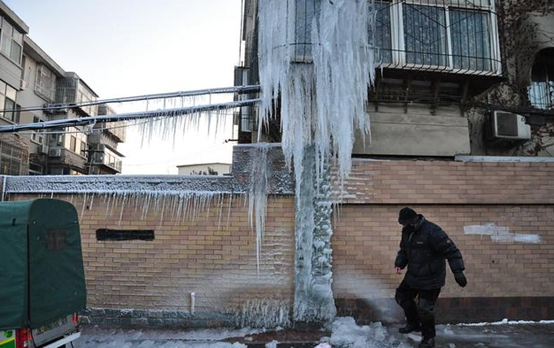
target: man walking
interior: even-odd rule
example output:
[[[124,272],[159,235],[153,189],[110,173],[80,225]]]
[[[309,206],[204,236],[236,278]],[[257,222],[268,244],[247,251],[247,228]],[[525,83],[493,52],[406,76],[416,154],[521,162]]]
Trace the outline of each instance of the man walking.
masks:
[[[419,348],[431,348],[435,346],[434,339],[436,335],[435,328],[434,306],[442,288],[445,284],[446,270],[445,260],[448,260],[451,269],[454,274],[456,282],[463,288],[468,284],[463,272],[465,268],[462,256],[455,244],[439,226],[425,219],[423,215],[416,213],[413,209],[406,207],[400,210],[398,222],[403,226],[400,247],[395,262],[395,268],[398,275],[407,265],[408,269],[403,280],[396,291],[395,300],[404,310],[407,322],[405,327],[399,329],[399,333],[409,333],[415,331],[422,331],[422,339]],[[419,298],[418,304],[414,301]]]

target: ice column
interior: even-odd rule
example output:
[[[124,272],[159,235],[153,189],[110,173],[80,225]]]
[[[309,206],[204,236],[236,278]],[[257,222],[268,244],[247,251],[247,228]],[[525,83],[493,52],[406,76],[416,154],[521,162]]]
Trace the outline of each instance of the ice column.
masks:
[[[360,134],[368,136],[370,128],[369,117],[365,112],[368,90],[374,78],[374,60],[373,49],[369,44],[368,20],[372,17],[366,0],[259,0],[259,73],[262,90],[262,104],[260,112],[259,135],[263,124],[267,124],[268,118],[275,116],[275,106],[279,97],[282,134],[282,147],[288,166],[294,165],[296,184],[296,283],[294,319],[298,321],[324,321],[332,318],[335,313],[331,284],[332,280],[330,239],[332,234],[331,221],[330,189],[328,183],[328,163],[335,163],[341,182],[350,174],[351,158],[355,131],[360,129]],[[299,59],[297,47],[310,47]],[[297,32],[310,28],[311,32],[307,35]]]
[[[316,181],[316,156],[315,147],[310,147],[304,154],[304,170],[297,194],[296,225],[296,257],[294,321],[319,322],[327,322],[334,318],[336,311],[332,289],[332,273],[331,269],[332,259],[332,250],[330,244],[332,233],[331,221],[332,203],[329,198],[331,193],[329,173],[326,167]]]

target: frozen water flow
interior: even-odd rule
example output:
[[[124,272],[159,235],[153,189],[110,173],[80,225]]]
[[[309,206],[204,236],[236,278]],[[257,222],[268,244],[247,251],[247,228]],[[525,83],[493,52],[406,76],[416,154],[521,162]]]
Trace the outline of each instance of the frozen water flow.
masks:
[[[281,97],[281,120],[283,136],[283,149],[287,163],[294,163],[297,180],[301,175],[304,148],[314,144],[321,160],[325,161],[331,156],[338,160],[339,173],[343,179],[348,176],[351,166],[351,154],[356,128],[369,137],[369,118],[364,109],[367,102],[367,91],[373,81],[375,68],[373,48],[369,46],[368,29],[368,6],[366,0],[347,0],[321,1],[319,16],[314,16],[311,33],[313,64],[303,64],[291,63],[295,58],[296,43],[295,6],[298,2],[289,0],[261,0],[259,14],[259,43],[260,81],[262,89],[261,121],[259,125],[260,135],[262,125],[268,123],[268,117],[274,117],[277,97]]]
[[[269,147],[265,145],[263,146],[257,146],[254,150],[256,155],[251,156],[251,163],[249,197],[249,216],[251,228],[255,228],[256,234],[256,249],[257,271],[259,276],[260,266],[260,261],[261,247],[263,239],[263,232],[265,228],[265,223],[267,203],[268,175],[267,155]]]
[[[351,171],[351,157],[355,131],[359,129],[362,136],[370,136],[369,118],[365,111],[368,89],[373,82],[375,65],[373,49],[369,44],[368,18],[372,18],[366,0],[309,1],[305,2],[286,0],[259,0],[259,72],[262,91],[258,134],[262,134],[262,126],[269,124],[269,118],[277,116],[276,106],[279,101],[283,151],[288,167],[294,166],[296,181],[296,204],[297,208],[296,231],[296,287],[294,316],[296,320],[330,320],[335,316],[335,309],[331,285],[332,281],[330,240],[332,233],[330,218],[332,208],[330,188],[319,187],[324,183],[323,176],[328,175],[329,159],[336,163],[341,184]],[[311,39],[310,54],[300,57],[295,56],[299,46],[306,46],[306,42],[297,42],[301,29],[310,30],[301,40]],[[298,14],[304,9],[296,6],[301,3],[308,6],[313,5],[313,19],[305,10],[304,16]],[[305,64],[311,60],[314,64]]]

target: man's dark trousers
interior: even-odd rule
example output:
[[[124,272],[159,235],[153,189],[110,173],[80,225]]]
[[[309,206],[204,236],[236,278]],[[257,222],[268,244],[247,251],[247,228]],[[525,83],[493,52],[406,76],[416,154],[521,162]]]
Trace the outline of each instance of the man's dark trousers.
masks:
[[[422,336],[425,338],[434,338],[436,335],[435,326],[434,307],[440,293],[441,289],[423,290],[415,289],[409,286],[406,281],[402,281],[396,291],[395,300],[404,310],[408,325],[415,326],[421,325]],[[417,306],[415,300],[419,294],[419,303]]]

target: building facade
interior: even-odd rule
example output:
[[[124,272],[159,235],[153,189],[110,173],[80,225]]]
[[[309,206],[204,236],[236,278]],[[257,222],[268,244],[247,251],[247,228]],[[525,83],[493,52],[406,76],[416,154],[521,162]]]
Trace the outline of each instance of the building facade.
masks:
[[[179,175],[217,175],[221,176],[224,175],[228,175],[231,171],[232,164],[226,163],[215,162],[213,163],[202,163],[186,165],[181,165],[177,166]]]
[[[88,162],[89,174],[100,175],[119,174],[122,170],[122,166],[124,155],[119,152],[117,148],[119,143],[125,142],[126,134],[125,122],[116,122],[111,124],[102,123],[98,123],[94,125],[95,132],[90,135],[88,139],[89,151]],[[113,109],[104,104],[98,106],[98,115],[109,115],[115,113]]]
[[[2,34],[0,38],[0,89],[3,89],[0,104],[6,110],[0,120],[0,124],[24,124],[98,115],[98,105],[78,105],[96,101],[99,97],[90,86],[74,72],[67,72],[61,67],[40,47],[28,35],[29,27],[0,0],[0,11],[2,15]],[[125,140],[124,131],[119,123],[119,130],[109,131],[105,125],[96,125],[91,129],[82,126],[56,129],[47,131],[30,131],[11,134],[7,133],[0,134],[0,144],[3,150],[2,155],[1,173],[11,175],[45,175],[117,174],[121,172],[123,155],[117,151],[117,144]],[[50,107],[63,104],[69,107]]]
[[[553,89],[552,74],[552,50],[554,39],[551,34],[554,23],[552,5],[545,1],[479,0],[464,1],[448,0],[420,0],[407,3],[402,1],[375,1],[375,17],[370,26],[369,41],[375,51],[377,66],[377,77],[370,91],[367,112],[372,124],[371,137],[358,136],[354,147],[353,156],[388,157],[392,156],[451,159],[458,155],[483,156],[552,156],[551,126]],[[290,42],[296,47],[293,61],[299,64],[310,63],[311,22],[319,9],[318,0],[289,1],[295,12],[287,21],[293,21]],[[243,39],[245,43],[244,66],[240,67],[240,84],[258,84],[258,53],[257,0],[246,0],[243,18]],[[239,140],[244,143],[256,142],[255,110],[245,108],[240,116]],[[279,120],[275,120],[261,139],[280,142]]]
[[[18,99],[18,91],[25,86],[22,78],[23,74],[23,54],[24,36],[29,32],[29,27],[15,14],[4,3],[0,2],[0,14],[1,18],[0,37],[0,108],[4,110],[1,115],[0,120],[0,125],[8,125],[20,123],[20,103]],[[14,134],[2,134],[0,137],[0,171],[2,174],[15,175],[23,175],[28,173],[29,167],[29,148],[27,140],[24,135]]]

